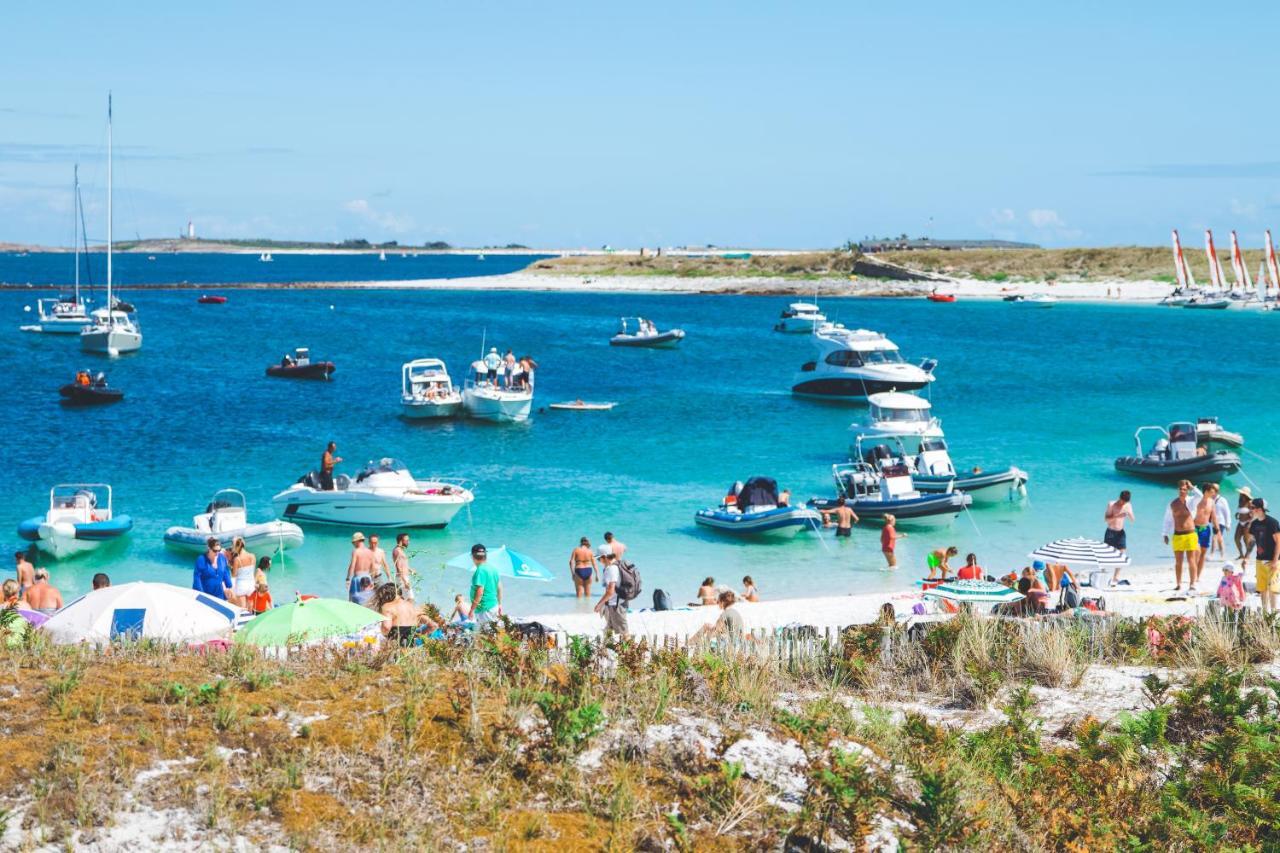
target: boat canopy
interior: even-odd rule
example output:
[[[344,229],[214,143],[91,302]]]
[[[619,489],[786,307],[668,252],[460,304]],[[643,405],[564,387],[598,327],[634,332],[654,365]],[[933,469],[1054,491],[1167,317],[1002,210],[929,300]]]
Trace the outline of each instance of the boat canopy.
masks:
[[[225,488],[216,492],[204,512],[208,513],[228,509],[245,509],[247,505],[245,497],[241,491],[233,488]]]
[[[765,477],[752,477],[746,481],[737,495],[737,506],[745,511],[750,507],[769,506],[777,506],[779,493],[776,480]]]
[[[867,398],[869,404],[879,410],[890,410],[927,412],[931,407],[930,401],[910,393],[892,391],[873,394]]]
[[[108,511],[111,507],[111,487],[106,484],[60,484],[53,487],[50,493],[50,509],[95,509],[101,506]]]
[[[802,302],[794,302],[789,305],[789,310],[796,313],[817,313],[821,310],[818,305],[812,303]]]

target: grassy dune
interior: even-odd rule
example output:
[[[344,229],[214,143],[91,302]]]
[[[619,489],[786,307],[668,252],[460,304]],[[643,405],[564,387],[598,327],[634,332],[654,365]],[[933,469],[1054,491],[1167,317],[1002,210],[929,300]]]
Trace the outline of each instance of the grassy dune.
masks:
[[[847,278],[861,256],[845,252],[813,252],[784,255],[754,255],[748,259],[726,258],[717,256],[693,257],[666,255],[655,257],[639,257],[631,255],[601,255],[561,257],[538,261],[530,268],[531,272],[556,275],[655,276],[690,278],[715,277],[750,278],[789,278],[805,280],[828,278]]]
[[[920,271],[997,281],[1006,279],[1043,280],[1075,279],[1080,280],[1151,280],[1171,282],[1175,281],[1171,247],[1114,247],[1104,248],[1002,250],[988,249],[956,251],[913,251],[880,253],[875,256]],[[1207,256],[1204,251],[1184,246],[1184,255],[1197,282],[1207,283],[1209,279]],[[1243,252],[1251,275],[1255,277],[1263,255],[1261,249]],[[1230,253],[1219,250],[1219,257],[1229,281],[1232,277]]]

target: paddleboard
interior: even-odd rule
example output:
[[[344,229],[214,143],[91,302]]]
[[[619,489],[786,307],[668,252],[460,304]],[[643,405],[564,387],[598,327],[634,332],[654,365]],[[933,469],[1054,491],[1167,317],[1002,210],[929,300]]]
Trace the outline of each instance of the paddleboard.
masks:
[[[580,411],[609,411],[618,404],[615,402],[590,402],[577,401],[573,402],[561,402],[549,404],[549,408],[557,410]]]

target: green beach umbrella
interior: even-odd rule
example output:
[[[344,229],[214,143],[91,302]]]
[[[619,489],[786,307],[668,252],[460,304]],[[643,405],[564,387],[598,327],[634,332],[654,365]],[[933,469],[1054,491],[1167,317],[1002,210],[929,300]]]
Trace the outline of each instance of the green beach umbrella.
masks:
[[[299,644],[357,633],[382,621],[381,615],[365,607],[346,601],[335,599],[314,598],[275,608],[250,620],[235,635],[235,642],[259,646],[282,646]]]

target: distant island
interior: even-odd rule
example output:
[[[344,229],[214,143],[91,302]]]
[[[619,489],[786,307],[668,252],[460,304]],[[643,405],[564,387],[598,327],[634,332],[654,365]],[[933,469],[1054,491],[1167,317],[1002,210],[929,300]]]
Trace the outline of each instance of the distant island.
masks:
[[[294,241],[259,238],[148,238],[116,241],[114,251],[138,253],[223,253],[256,252],[354,253],[387,251],[442,252],[522,252],[533,251],[527,246],[516,243],[494,246],[460,248],[443,241],[435,241],[418,244],[401,243],[397,241],[374,242],[361,238],[351,238],[340,241]],[[71,248],[20,244],[0,242],[0,252],[70,252]],[[91,246],[89,251],[105,251],[105,246]]]

